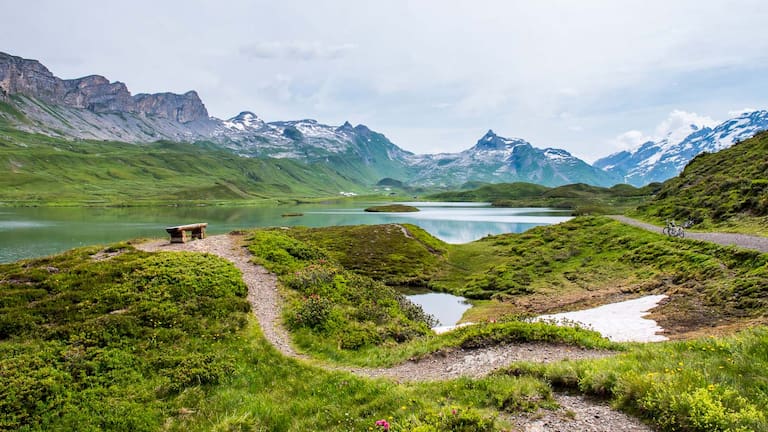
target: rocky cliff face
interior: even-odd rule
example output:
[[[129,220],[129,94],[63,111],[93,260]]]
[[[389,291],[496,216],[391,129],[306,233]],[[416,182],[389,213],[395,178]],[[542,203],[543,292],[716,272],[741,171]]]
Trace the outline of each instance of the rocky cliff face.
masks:
[[[196,92],[191,91],[182,95],[170,93],[132,95],[121,81],[112,83],[106,78],[97,74],[77,79],[65,80],[56,77],[38,61],[25,59],[0,52],[0,96],[7,100],[12,95],[23,95],[53,104],[71,108],[83,109],[96,113],[132,113],[140,116],[158,118],[180,123],[185,123],[208,119],[208,112]]]
[[[132,97],[125,84],[119,82],[111,83],[103,76],[93,75],[77,79],[69,80],[62,80],[63,94],[57,94],[53,100],[47,100],[52,103],[91,111],[97,113],[120,112],[135,112],[135,104]],[[29,96],[35,97],[38,95],[25,93]]]
[[[44,66],[36,60],[30,60],[13,56],[0,52],[0,93],[7,97],[13,94],[33,94],[46,101],[53,101],[62,91],[62,80],[58,79]]]
[[[195,91],[190,91],[182,95],[171,93],[147,94],[139,94],[134,97],[135,107],[136,112],[144,115],[157,117],[174,121],[181,123],[188,123],[197,120],[203,120],[209,118],[208,113],[199,96]]]

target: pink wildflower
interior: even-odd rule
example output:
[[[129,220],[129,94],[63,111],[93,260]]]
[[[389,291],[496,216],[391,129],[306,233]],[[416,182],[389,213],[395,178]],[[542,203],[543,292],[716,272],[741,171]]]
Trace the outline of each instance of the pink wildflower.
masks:
[[[383,429],[381,430],[387,431],[390,429],[390,425],[387,420],[383,419],[382,419],[375,422],[375,425],[380,427]]]

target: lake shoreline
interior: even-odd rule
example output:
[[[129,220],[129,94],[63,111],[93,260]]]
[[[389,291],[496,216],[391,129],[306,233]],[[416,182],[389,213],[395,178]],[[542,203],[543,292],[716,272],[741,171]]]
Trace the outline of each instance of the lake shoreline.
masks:
[[[206,205],[184,206],[169,205],[149,207],[59,207],[55,206],[37,207],[0,207],[0,263],[51,255],[76,247],[111,243],[139,238],[162,238],[166,236],[165,227],[207,221],[209,235],[221,234],[236,230],[264,227],[299,226],[311,227],[369,225],[396,223],[419,225],[436,237],[453,244],[472,242],[487,235],[524,231],[534,226],[557,223],[567,219],[556,210],[536,208],[520,209],[497,209],[479,203],[406,203],[419,207],[422,211],[406,214],[384,213],[367,213],[362,210],[371,204],[359,200],[333,204],[296,204],[292,203],[251,206]],[[287,218],[282,216],[288,212],[303,213],[302,217]]]

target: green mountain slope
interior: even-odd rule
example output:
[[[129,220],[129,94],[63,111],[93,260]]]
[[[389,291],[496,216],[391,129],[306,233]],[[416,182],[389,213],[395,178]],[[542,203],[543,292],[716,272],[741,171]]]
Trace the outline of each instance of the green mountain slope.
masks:
[[[638,209],[638,215],[653,220],[676,219],[680,221],[690,218],[699,222],[718,225],[738,220],[762,218],[768,215],[768,133],[764,132],[752,138],[716,153],[703,153],[692,160],[678,177],[666,181],[654,199]]]
[[[474,189],[445,192],[429,195],[428,199],[448,201],[462,201],[491,202],[494,206],[505,207],[548,207],[573,209],[576,214],[619,213],[628,208],[634,207],[648,199],[659,186],[659,184],[653,184],[640,188],[622,184],[607,188],[589,185],[581,183],[565,185],[552,188],[535,184],[521,182],[511,183],[487,184]]]
[[[431,199],[450,201],[482,201],[493,202],[498,200],[509,199],[538,198],[551,188],[531,183],[519,182],[513,183],[484,184],[476,188],[467,190],[451,191],[434,194],[428,197]]]
[[[338,195],[340,191],[360,191],[361,186],[327,166],[279,159],[243,158],[210,145],[161,142],[143,145],[97,141],[67,141],[46,136],[20,132],[0,123],[0,200],[8,204],[64,204],[71,203],[110,204],[136,204],[158,202],[182,203],[186,202],[220,200],[257,200],[270,198]]]

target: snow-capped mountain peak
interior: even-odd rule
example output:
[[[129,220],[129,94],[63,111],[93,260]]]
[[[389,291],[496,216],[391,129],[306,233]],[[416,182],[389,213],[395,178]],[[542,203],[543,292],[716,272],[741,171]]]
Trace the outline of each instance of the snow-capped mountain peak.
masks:
[[[415,174],[414,183],[428,185],[455,185],[474,180],[494,183],[501,182],[522,181],[538,183],[551,186],[582,182],[599,185],[612,185],[619,181],[619,177],[593,167],[564,150],[553,148],[539,149],[522,139],[500,137],[490,130],[472,147],[459,153],[448,153],[433,155],[420,155],[414,158]]]
[[[549,160],[556,161],[567,161],[570,159],[574,159],[572,155],[568,151],[561,149],[549,148],[544,149],[544,154]]]
[[[349,121],[345,121],[345,123],[337,128],[336,127],[336,132],[343,133],[350,133],[354,131],[354,127],[352,125]]]
[[[768,129],[768,110],[758,110],[750,112],[744,112],[737,116],[719,125],[714,131],[718,144],[713,150],[717,151],[754,136],[758,132]]]
[[[768,110],[760,110],[749,112],[744,112],[733,118],[718,124],[690,124],[685,128],[673,128],[662,138],[646,142],[632,150],[613,154],[595,161],[594,166],[623,176],[625,182],[638,186],[666,180],[679,174],[689,161],[701,152],[716,152],[750,137],[763,130],[768,130]]]
[[[224,126],[230,129],[242,131],[253,129],[259,129],[265,126],[265,122],[255,114],[249,111],[243,111],[236,116],[222,122]]]
[[[486,151],[490,150],[501,151],[509,151],[514,147],[520,145],[530,145],[527,141],[517,138],[506,138],[495,134],[493,130],[489,129],[487,133],[481,138],[471,150],[480,151]]]

